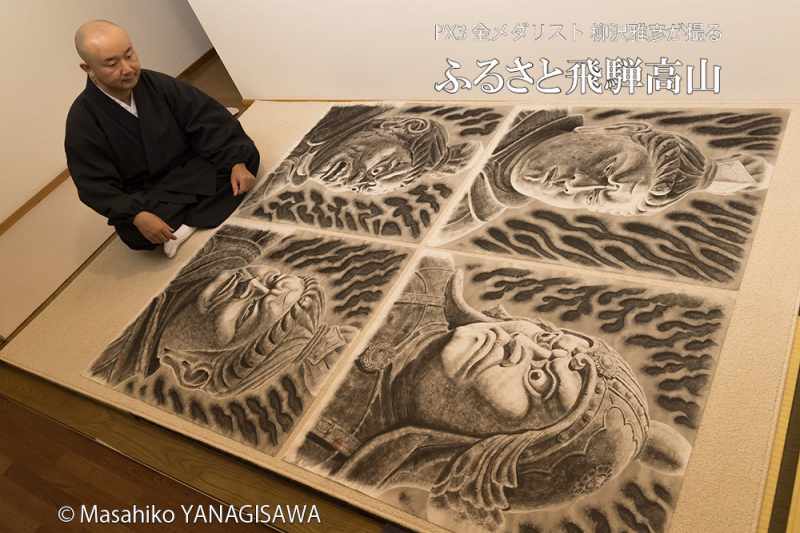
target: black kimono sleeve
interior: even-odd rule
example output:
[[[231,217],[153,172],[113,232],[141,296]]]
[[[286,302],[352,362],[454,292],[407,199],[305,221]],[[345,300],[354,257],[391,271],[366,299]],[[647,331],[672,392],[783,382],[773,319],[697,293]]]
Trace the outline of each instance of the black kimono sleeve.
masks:
[[[116,167],[110,157],[111,150],[103,133],[91,118],[88,112],[79,106],[73,106],[67,119],[65,147],[68,169],[77,189],[80,200],[101,215],[107,218],[110,225],[130,223],[137,214],[144,209],[144,192],[126,193],[122,187],[122,180]]]
[[[193,152],[210,161],[220,171],[229,171],[235,164],[248,162],[257,151],[253,142],[244,131],[239,123],[228,110],[211,97],[187,83],[159,73],[154,73],[154,80],[162,91],[177,122],[187,135]]]

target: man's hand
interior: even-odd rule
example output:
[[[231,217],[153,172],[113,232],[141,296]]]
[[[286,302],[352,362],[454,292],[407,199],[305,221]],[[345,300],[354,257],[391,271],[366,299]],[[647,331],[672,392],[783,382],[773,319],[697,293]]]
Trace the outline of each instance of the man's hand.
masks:
[[[234,196],[246,193],[254,187],[256,179],[243,163],[238,163],[232,167],[231,174],[231,183]]]
[[[176,239],[173,233],[175,230],[165,223],[161,218],[154,214],[146,211],[141,211],[133,218],[133,223],[147,240],[154,244],[162,244],[167,241]]]

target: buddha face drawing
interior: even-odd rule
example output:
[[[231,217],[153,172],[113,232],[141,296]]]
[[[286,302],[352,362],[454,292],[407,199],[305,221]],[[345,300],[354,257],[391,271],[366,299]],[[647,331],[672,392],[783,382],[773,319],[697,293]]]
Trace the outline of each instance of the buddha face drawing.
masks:
[[[557,207],[574,209],[583,208],[598,212],[618,214],[634,214],[644,202],[654,180],[655,169],[645,148],[625,134],[598,133],[578,127],[576,131],[562,134],[530,147],[516,156],[509,170],[511,184],[519,192]]]

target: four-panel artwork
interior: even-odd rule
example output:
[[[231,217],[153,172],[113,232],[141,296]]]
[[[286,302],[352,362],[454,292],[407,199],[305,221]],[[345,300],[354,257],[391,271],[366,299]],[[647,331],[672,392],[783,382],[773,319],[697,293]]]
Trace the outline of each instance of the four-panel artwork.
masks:
[[[333,106],[270,175],[265,176],[234,215],[93,363],[86,374],[124,394],[452,531],[586,532],[667,531],[703,413],[788,116],[783,110],[570,108],[566,109],[407,104]]]

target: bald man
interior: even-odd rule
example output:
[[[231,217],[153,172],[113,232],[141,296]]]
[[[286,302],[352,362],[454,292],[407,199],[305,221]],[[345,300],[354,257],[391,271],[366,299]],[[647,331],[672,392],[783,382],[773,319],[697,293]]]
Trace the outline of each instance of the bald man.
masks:
[[[74,100],[67,118],[65,144],[68,166],[82,202],[107,218],[123,242],[134,250],[153,249],[161,245],[167,257],[173,257],[181,243],[197,228],[216,227],[231,214],[254,184],[259,164],[259,153],[240,125],[223,106],[197,89],[167,75],[142,68],[130,38],[124,29],[108,21],[85,22],[75,34],[75,46],[82,60],[79,67],[88,74],[85,90]]]

